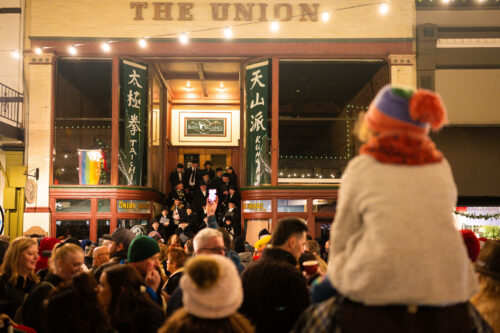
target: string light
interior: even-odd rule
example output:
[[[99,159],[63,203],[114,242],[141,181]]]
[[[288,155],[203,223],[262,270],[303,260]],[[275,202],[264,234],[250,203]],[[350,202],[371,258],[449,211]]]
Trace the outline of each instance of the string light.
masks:
[[[111,48],[108,42],[103,42],[101,45],[102,50],[105,52],[109,52],[111,49]]]
[[[276,21],[272,21],[270,24],[270,29],[272,32],[276,32],[279,31],[279,23]]]
[[[321,16],[323,22],[328,22],[330,19],[330,13],[328,12],[323,12]]]
[[[384,15],[388,13],[389,9],[388,5],[386,3],[382,3],[380,7],[379,6],[379,10],[380,14]]]
[[[227,39],[231,39],[233,37],[233,33],[231,27],[226,27],[224,30],[224,37]]]
[[[179,37],[180,42],[185,45],[186,44],[189,42],[189,37],[188,39],[187,33],[183,32],[185,33],[182,33]]]
[[[14,59],[19,59],[20,57],[19,51],[17,50],[15,50],[11,52],[12,57],[16,58]]]
[[[71,55],[75,55],[77,54],[77,50],[76,47],[72,46],[71,45],[68,49],[68,51]]]
[[[147,42],[145,38],[143,38],[138,41],[140,47],[142,48],[146,48],[147,46]]]
[[[42,54],[42,48],[38,47],[36,48],[35,48],[34,52],[39,55]]]

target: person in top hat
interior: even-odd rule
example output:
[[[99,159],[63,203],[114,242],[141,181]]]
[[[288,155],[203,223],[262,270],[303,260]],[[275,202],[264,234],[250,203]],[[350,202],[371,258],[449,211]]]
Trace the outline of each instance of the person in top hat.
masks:
[[[186,179],[185,177],[184,166],[182,163],[178,163],[175,170],[172,171],[169,178],[172,188],[173,190],[175,187],[178,183],[184,183]]]
[[[181,198],[176,196],[175,198],[174,196],[174,202],[171,207],[169,213],[169,218],[172,223],[172,233],[176,231],[175,230],[178,226],[181,220],[184,220],[186,216],[185,207],[184,203],[183,203]]]
[[[481,250],[475,264],[475,268],[479,278],[480,291],[471,298],[471,302],[477,309],[495,332],[500,332],[500,241],[496,240],[488,240]]]
[[[194,193],[194,191],[198,189],[202,176],[202,172],[199,167],[199,160],[197,159],[193,159],[191,163],[191,167],[186,170],[185,175],[186,173],[185,186],[187,190],[188,188],[190,192]]]
[[[215,177],[211,179],[211,180],[208,187],[217,189],[217,190],[219,194],[221,183],[222,185],[222,168],[218,167],[217,169],[216,167]]]
[[[211,161],[207,160],[204,164],[204,169],[203,171],[209,176],[209,180],[213,179],[215,176],[215,172],[212,168],[213,163]]]
[[[199,211],[204,203],[206,203],[206,200],[208,196],[208,188],[207,184],[203,180],[200,184],[199,188],[194,194],[193,202],[192,206],[193,210],[195,213],[199,212]]]
[[[226,171],[229,176],[229,181],[232,186],[236,189],[238,188],[237,181],[237,176],[234,171],[234,169],[232,166],[228,166],[230,167],[227,167]]]
[[[187,203],[186,198],[186,193],[184,189],[184,184],[180,182],[179,182],[175,185],[174,189],[170,192],[166,202],[166,206],[171,207],[171,206],[174,202],[174,198],[179,198],[184,206]]]
[[[241,227],[240,214],[238,209],[237,204],[234,200],[230,200],[228,204],[228,209],[224,215],[222,220],[222,224],[230,234],[234,237],[241,235]]]

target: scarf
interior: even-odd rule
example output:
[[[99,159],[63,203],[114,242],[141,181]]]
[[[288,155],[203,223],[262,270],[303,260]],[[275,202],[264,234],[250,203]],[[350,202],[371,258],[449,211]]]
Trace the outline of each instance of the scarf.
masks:
[[[436,149],[435,145],[427,135],[418,135],[403,133],[386,133],[378,136],[374,136],[360,148],[360,154],[364,154],[372,156],[377,160],[382,163],[413,165],[421,165],[440,162],[443,158],[442,153]]]

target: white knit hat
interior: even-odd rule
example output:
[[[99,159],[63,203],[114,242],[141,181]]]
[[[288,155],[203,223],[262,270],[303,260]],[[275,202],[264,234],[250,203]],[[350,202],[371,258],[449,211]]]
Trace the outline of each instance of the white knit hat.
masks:
[[[185,267],[185,272],[181,278],[180,285],[183,291],[183,303],[187,312],[193,315],[201,318],[210,319],[224,318],[229,316],[236,312],[242,303],[243,299],[243,294],[241,280],[235,265],[230,259],[220,255],[200,255],[189,260]]]

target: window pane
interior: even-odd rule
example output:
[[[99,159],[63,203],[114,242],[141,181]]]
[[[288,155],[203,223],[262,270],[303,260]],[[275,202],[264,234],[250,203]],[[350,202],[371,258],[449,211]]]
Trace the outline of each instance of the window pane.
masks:
[[[97,202],[97,212],[110,212],[110,199],[98,199]]]
[[[314,199],[313,202],[313,212],[335,212],[336,208],[336,200],[330,199]]]
[[[267,229],[269,232],[271,225],[271,220],[269,219],[246,219],[245,222],[246,237],[246,241],[253,246],[259,239],[258,238],[259,232],[263,229]]]
[[[56,212],[61,212],[59,213],[68,212],[91,212],[91,200],[89,199],[57,199],[56,202]]]
[[[86,239],[90,239],[90,220],[56,220],[56,237],[64,236],[65,237],[74,237],[80,240]]]
[[[315,223],[320,226],[320,233],[316,235],[316,237],[321,239],[323,242],[329,239],[330,237],[330,231],[333,219],[333,217],[315,217]]]
[[[307,200],[305,199],[279,199],[277,200],[278,212],[307,212]]]
[[[70,60],[62,59],[57,62],[57,73],[55,103],[54,130],[53,172],[54,184],[84,184],[89,185],[110,184],[111,112],[111,61]]]
[[[104,234],[110,234],[110,220],[97,220],[97,238],[98,240],[103,237]]]
[[[348,162],[355,154],[359,145],[353,135],[354,123],[360,112],[365,110],[377,91],[385,84],[389,82],[388,64],[383,61],[317,61],[311,62],[289,61],[280,61],[279,114],[279,183],[337,183]]]
[[[125,228],[130,229],[137,235],[141,235],[147,234],[147,232],[148,220],[132,219],[118,219],[117,226],[119,228]]]

